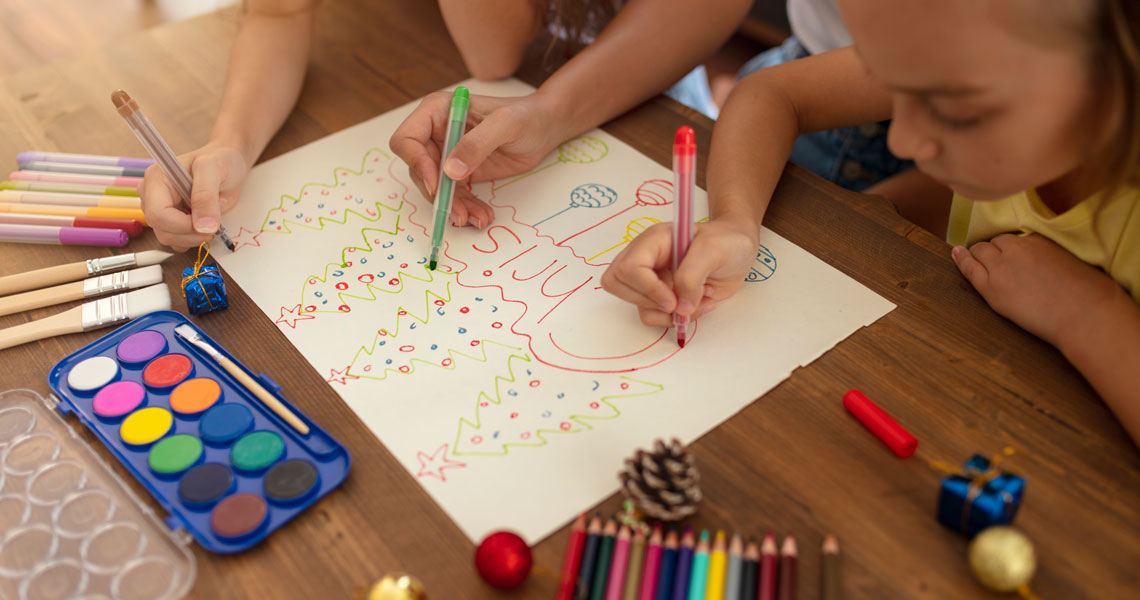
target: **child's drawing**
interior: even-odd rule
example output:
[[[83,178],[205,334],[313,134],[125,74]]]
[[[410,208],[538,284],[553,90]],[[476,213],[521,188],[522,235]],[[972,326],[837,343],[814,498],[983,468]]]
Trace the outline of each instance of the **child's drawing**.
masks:
[[[891,304],[769,231],[744,291],[702,319],[682,352],[671,330],[642,326],[634,309],[606,293],[599,283],[609,261],[649,226],[673,219],[671,172],[604,132],[594,131],[564,143],[529,173],[468,187],[495,208],[496,220],[484,229],[448,227],[437,271],[427,268],[433,208],[409,182],[406,166],[381,149],[410,109],[409,105],[264,163],[253,170],[239,204],[225,219],[237,232],[238,249],[218,261],[473,541],[493,529],[510,527],[534,542],[617,488],[614,474],[631,449],[665,435],[690,441],[734,413],[851,333],[890,311]],[[469,81],[473,94],[522,95],[530,88],[511,80],[494,84]],[[697,190],[697,218],[707,215],[704,193]],[[781,277],[773,278],[779,256]]]

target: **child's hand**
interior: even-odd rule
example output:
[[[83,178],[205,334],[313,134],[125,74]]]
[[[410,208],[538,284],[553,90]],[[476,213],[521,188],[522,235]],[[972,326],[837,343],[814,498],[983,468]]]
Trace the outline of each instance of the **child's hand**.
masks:
[[[601,286],[610,293],[636,305],[643,323],[650,326],[668,327],[672,325],[674,312],[695,318],[712,310],[716,303],[730,297],[740,288],[756,257],[758,242],[755,231],[741,225],[720,220],[697,225],[692,243],[677,272],[672,273],[672,235],[670,223],[660,223],[644,231],[623,250],[603,275]]]
[[[248,163],[241,152],[228,146],[210,144],[178,158],[188,167],[193,179],[190,207],[186,207],[177,190],[157,165],[149,167],[146,171],[141,193],[142,205],[148,224],[154,231],[159,242],[180,251],[197,246],[212,237],[220,225],[220,215],[236,203],[243,183],[249,171]]]
[[[1055,346],[1060,346],[1064,335],[1082,321],[1081,317],[1095,314],[1099,307],[1123,292],[1117,283],[1102,271],[1085,263],[1048,239],[1036,234],[1025,236],[1002,234],[987,242],[977,243],[970,248],[954,247],[952,255],[959,269],[995,311]]]
[[[471,95],[467,131],[444,165],[446,173],[454,180],[486,181],[522,173],[535,167],[560,141],[554,131],[555,120],[552,114],[534,95],[514,98],[501,98]],[[451,92],[436,92],[426,97],[394,133],[390,141],[390,149],[409,165],[411,177],[425,198],[434,199],[451,100]],[[466,186],[458,186],[452,208],[452,220],[457,227],[470,223],[482,229],[494,220],[493,208],[464,190]]]

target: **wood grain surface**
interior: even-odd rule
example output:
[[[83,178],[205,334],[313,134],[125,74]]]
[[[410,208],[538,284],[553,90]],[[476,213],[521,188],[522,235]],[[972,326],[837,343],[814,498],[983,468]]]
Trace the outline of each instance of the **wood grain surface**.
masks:
[[[846,340],[694,444],[705,496],[693,526],[733,529],[758,537],[768,530],[796,535],[800,543],[800,598],[817,597],[820,544],[829,531],[843,544],[842,582],[847,598],[990,598],[968,573],[965,539],[937,524],[934,514],[941,475],[925,463],[932,458],[960,464],[973,452],[992,454],[1009,444],[1020,450],[1007,464],[1029,482],[1017,525],[1034,540],[1040,563],[1033,587],[1044,598],[1126,598],[1140,587],[1140,454],[1102,402],[1057,351],[992,312],[956,270],[945,244],[899,218],[882,199],[845,192],[795,167],[786,169],[766,221],[769,227],[899,305],[894,312]],[[536,571],[522,588],[507,595],[482,584],[473,568],[471,543],[238,286],[229,284],[230,308],[192,319],[255,372],[265,372],[282,385],[286,397],[350,449],[354,468],[343,486],[255,548],[236,556],[215,556],[194,547],[198,568],[193,598],[349,598],[389,571],[404,570],[421,578],[433,599],[554,597],[568,527],[535,546]],[[232,9],[130,35],[87,55],[25,68],[0,80],[0,162],[14,170],[16,152],[33,149],[139,156],[141,149],[108,100],[113,88],[128,89],[178,153],[206,143],[222,90],[226,59],[241,16]],[[379,114],[468,76],[433,2],[424,0],[330,1],[323,2],[308,77],[298,106],[264,156],[271,157]],[[712,122],[673,102],[658,97],[603,127],[663,165],[670,164],[670,142],[674,128],[688,122],[698,131],[701,185]],[[54,362],[99,336],[95,333],[57,338],[0,352],[0,389],[26,387],[47,394],[46,375]],[[842,409],[842,393],[858,386],[920,438],[917,456],[899,461]],[[0,244],[0,273],[5,274],[111,254],[108,250]],[[165,263],[166,283],[177,291],[180,270],[193,264],[190,252]],[[57,307],[0,318],[0,328],[54,313]],[[128,245],[129,252],[159,247],[150,233]],[[761,361],[776,348],[738,348]],[[611,496],[597,508],[615,512],[622,499]],[[522,78],[539,83],[534,60]],[[616,474],[619,465],[597,465]]]

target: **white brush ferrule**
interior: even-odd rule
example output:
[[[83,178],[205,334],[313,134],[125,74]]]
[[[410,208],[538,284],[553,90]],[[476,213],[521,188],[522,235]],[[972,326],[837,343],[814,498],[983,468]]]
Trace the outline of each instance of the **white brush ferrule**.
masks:
[[[82,324],[83,331],[87,331],[129,319],[126,294],[118,294],[86,303],[81,306]]]
[[[94,276],[109,272],[118,271],[135,266],[137,261],[134,253],[120,255],[86,260],[88,274]]]
[[[83,293],[85,298],[101,295],[114,291],[128,288],[130,281],[129,279],[130,271],[122,271],[110,274],[84,280],[83,285]]]

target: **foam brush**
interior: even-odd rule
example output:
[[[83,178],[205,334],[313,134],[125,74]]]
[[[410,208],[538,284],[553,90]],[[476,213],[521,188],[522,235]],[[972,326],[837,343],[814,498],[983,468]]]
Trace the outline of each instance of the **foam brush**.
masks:
[[[160,310],[168,310],[172,307],[169,289],[164,285],[154,285],[133,291],[91,301],[58,314],[31,322],[0,330],[0,350],[29,342],[65,334],[86,332],[108,326]]]
[[[155,250],[146,251],[93,259],[0,277],[0,296],[13,294],[119,271],[132,268],[158,264],[170,257],[171,253]]]
[[[77,300],[82,300],[106,295],[115,292],[142,288],[162,282],[162,271],[160,265],[152,265],[136,269],[109,274],[84,280],[17,294],[0,298],[0,316]]]

